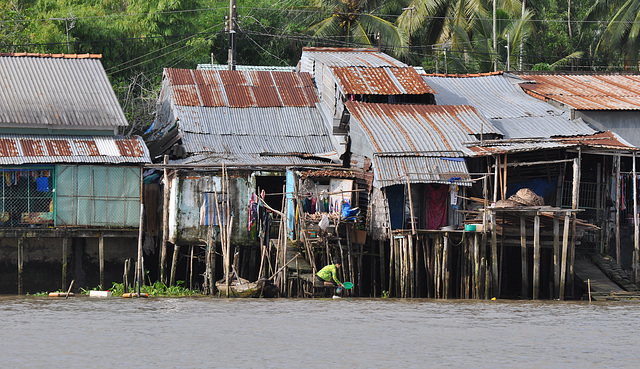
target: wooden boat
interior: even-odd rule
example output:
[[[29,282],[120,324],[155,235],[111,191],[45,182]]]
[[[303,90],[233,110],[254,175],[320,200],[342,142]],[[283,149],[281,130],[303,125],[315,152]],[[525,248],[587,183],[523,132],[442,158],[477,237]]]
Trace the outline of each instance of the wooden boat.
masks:
[[[252,283],[248,279],[234,277],[229,284],[229,297],[238,297],[242,298],[251,297],[275,297],[280,294],[278,290],[275,286],[272,281],[265,279],[261,279]],[[226,297],[226,279],[221,279],[215,283],[216,287],[221,295]]]

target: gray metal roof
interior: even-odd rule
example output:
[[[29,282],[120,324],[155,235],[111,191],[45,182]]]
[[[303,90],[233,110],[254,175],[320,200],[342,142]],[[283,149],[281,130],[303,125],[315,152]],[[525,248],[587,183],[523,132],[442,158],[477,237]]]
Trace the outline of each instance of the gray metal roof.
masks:
[[[271,153],[306,153],[310,154],[330,152],[335,151],[328,132],[317,109],[308,107],[256,108],[202,107],[178,106],[175,112],[179,122],[180,136],[187,152],[195,154],[207,152],[215,153],[252,154]]]
[[[26,135],[0,134],[0,165],[44,164],[59,163],[81,163],[104,164],[137,163],[151,163],[148,150],[141,137],[137,136],[131,137],[109,136]]]
[[[547,103],[528,96],[517,84],[523,81],[503,75],[488,75],[490,76],[463,77],[423,76],[428,85],[438,93],[435,95],[438,105],[471,105],[492,122],[494,126],[504,134],[504,138],[519,138],[564,136],[592,134],[596,131],[580,120],[571,121],[570,111],[556,108]]]
[[[74,129],[102,129],[128,125],[121,107],[99,59],[90,56],[83,58],[79,56],[59,55],[12,56],[3,53],[0,57],[0,127]]]
[[[374,186],[379,187],[384,187],[397,184],[405,184],[407,179],[412,183],[430,183],[453,184],[467,186],[471,186],[470,176],[466,165],[466,161],[462,158],[431,157],[417,156],[404,156],[400,157],[392,156],[375,156],[372,161],[374,169]]]
[[[476,112],[475,108],[468,106],[415,105],[407,104],[381,104],[347,101],[346,105],[351,115],[351,128],[361,131],[364,139],[368,140],[372,152],[378,154],[406,156],[421,154],[428,156],[472,156],[473,154],[463,143],[476,140],[474,135],[482,133],[499,133],[487,120]],[[364,156],[368,154],[363,151]]]
[[[184,159],[172,160],[171,163],[187,165],[193,164],[210,165],[220,165],[224,163],[229,166],[239,165],[244,166],[253,166],[258,167],[263,166],[267,167],[272,166],[299,166],[327,164],[327,161],[312,159],[305,159],[294,156],[269,156],[256,154],[218,153],[199,153]]]
[[[236,70],[241,71],[273,71],[292,72],[296,71],[296,66],[258,66],[240,65],[236,65]],[[226,64],[198,64],[196,70],[228,70],[229,66]]]
[[[312,59],[331,67],[371,67],[375,68],[382,67],[392,67],[407,68],[409,66],[392,57],[380,52],[375,48],[362,48],[358,49],[350,48],[341,48],[305,47],[302,52],[301,61],[304,64],[308,59]]]

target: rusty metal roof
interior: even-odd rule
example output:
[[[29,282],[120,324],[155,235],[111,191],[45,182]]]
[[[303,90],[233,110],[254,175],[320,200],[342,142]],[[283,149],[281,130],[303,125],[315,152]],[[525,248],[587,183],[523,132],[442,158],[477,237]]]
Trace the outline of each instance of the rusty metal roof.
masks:
[[[632,152],[639,149],[634,146],[612,131],[599,132],[589,135],[581,135],[521,140],[516,139],[512,140],[498,140],[485,142],[483,146],[469,146],[476,156],[482,156],[498,154],[534,151],[546,149],[564,149],[574,147],[609,150],[617,152],[624,151]]]
[[[372,163],[374,170],[374,180],[373,185],[376,187],[384,187],[397,184],[406,184],[407,180],[413,183],[429,183],[452,184],[467,186],[471,186],[472,183],[465,160],[461,158],[410,156],[394,157],[396,156],[374,156]]]
[[[376,48],[341,48],[319,47],[303,47],[301,59],[302,63],[306,59],[314,59],[330,67],[371,67],[375,68],[382,67],[392,67],[407,68],[407,65],[392,57],[381,52]]]
[[[309,73],[270,71],[204,70],[172,69],[165,69],[164,76],[169,82],[175,104],[180,106],[221,107],[245,108],[250,107],[314,107],[319,100]]]
[[[67,129],[85,130],[90,129],[109,130],[128,125],[125,116],[99,59],[99,55],[87,54],[80,55],[74,54],[2,53],[0,57],[0,127],[6,128]]]
[[[17,165],[39,163],[97,163],[104,164],[133,163],[151,163],[147,148],[141,137],[137,136],[127,138],[118,136],[74,136],[24,135],[0,134],[0,165]]]
[[[413,68],[409,67],[402,68],[394,67],[375,68],[369,67],[332,67],[331,69],[341,87],[344,94],[389,95],[412,94],[419,94],[434,93],[434,91],[430,88]]]
[[[490,73],[482,76],[465,75],[464,77],[458,76],[423,76],[427,83],[437,92],[436,98],[437,104],[456,105],[464,104],[474,106],[480,113],[492,122],[494,127],[501,131],[506,139],[519,138],[528,138],[593,134],[595,131],[580,119],[572,120],[569,110],[558,108],[526,95],[518,85],[522,80],[498,73]]]
[[[463,143],[476,140],[474,135],[491,133],[500,134],[491,123],[479,114],[474,107],[463,105],[454,106],[438,105],[386,104],[365,103],[352,101],[347,101],[346,105],[351,115],[351,122],[357,121],[357,128],[351,123],[351,129],[361,130],[364,137],[369,143],[374,153],[383,154],[396,153],[400,155],[412,155],[426,153],[430,156],[466,156],[472,153]]]
[[[640,75],[604,75],[600,74],[588,75],[546,75],[526,74],[518,76],[523,79],[534,83],[524,83],[519,85],[530,95],[543,100],[553,100],[579,110],[640,110]]]

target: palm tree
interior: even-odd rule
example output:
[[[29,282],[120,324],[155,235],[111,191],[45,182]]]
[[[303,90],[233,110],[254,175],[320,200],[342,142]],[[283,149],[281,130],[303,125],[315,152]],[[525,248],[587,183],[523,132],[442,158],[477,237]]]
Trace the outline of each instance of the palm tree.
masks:
[[[604,14],[613,14],[608,23],[597,46],[596,50],[600,52],[610,53],[620,50],[624,55],[626,64],[637,61],[640,54],[640,0],[621,0],[613,1],[598,0],[587,14],[586,20],[592,20]]]
[[[314,24],[308,29],[316,40],[337,36],[344,39],[344,44],[348,47],[366,46],[371,47],[377,44],[376,38],[379,32],[381,44],[391,47],[396,56],[406,55],[408,42],[407,34],[399,27],[375,14],[384,10],[384,1],[368,0],[314,0],[314,7],[329,12],[330,16]]]

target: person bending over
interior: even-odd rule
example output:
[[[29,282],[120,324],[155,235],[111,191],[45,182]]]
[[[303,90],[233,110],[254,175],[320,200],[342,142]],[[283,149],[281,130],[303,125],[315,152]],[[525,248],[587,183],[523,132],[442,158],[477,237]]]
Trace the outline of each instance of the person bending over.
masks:
[[[340,282],[337,277],[337,271],[341,266],[341,261],[338,259],[332,264],[327,265],[317,272],[316,277],[316,281],[322,283],[326,287],[330,287],[337,286],[344,287],[343,283]]]

